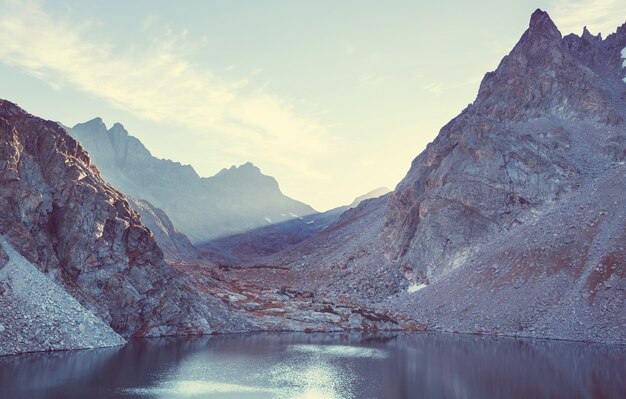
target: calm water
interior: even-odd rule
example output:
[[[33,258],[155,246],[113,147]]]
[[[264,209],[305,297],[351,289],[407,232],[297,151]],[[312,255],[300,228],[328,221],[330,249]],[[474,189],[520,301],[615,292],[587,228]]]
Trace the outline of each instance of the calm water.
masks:
[[[356,398],[626,398],[626,347],[539,340],[531,341],[506,338],[427,334],[378,336],[295,334],[269,335],[257,335],[135,341],[121,348],[48,354],[25,355],[0,359],[0,398]]]

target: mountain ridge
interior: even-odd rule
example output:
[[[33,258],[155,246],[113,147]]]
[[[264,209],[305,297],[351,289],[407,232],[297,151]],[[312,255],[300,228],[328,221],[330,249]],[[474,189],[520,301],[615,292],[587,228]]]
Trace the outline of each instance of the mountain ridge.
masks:
[[[264,175],[259,168],[249,162],[242,165],[223,169],[212,177],[200,177],[192,166],[154,157],[140,141],[125,130],[121,124],[117,123],[107,130],[100,117],[67,129],[88,151],[107,181],[123,192],[149,202],[162,209],[172,220],[175,226],[196,243],[206,242],[214,239],[255,229],[271,223],[278,223],[299,217],[316,214],[315,210],[302,202],[291,199],[282,193],[277,181],[273,177]]]

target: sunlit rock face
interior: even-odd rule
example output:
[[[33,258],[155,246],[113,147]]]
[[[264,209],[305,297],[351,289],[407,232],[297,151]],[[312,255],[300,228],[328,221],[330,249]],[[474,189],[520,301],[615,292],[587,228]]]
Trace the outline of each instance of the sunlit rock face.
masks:
[[[100,117],[67,129],[89,153],[93,162],[112,186],[126,194],[147,201],[165,212],[176,227],[195,243],[204,242],[299,218],[317,213],[309,206],[286,196],[281,192],[276,180],[261,173],[260,169],[251,163],[225,168],[213,177],[201,178],[191,166],[154,157],[138,139],[130,135],[121,124],[115,124],[108,131]]]
[[[186,279],[164,262],[162,250],[157,246],[153,234],[143,225],[125,197],[105,182],[81,146],[57,124],[31,115],[8,101],[0,100],[0,232],[14,249],[69,292],[82,304],[123,336],[137,335],[146,336],[171,334],[206,333],[214,332],[214,324],[226,329],[231,325],[227,315],[220,312],[222,302],[211,298],[204,298],[188,289]]]
[[[138,212],[141,218],[141,222],[153,233],[156,241],[163,252],[166,259],[174,261],[181,260],[190,260],[197,259],[199,255],[197,249],[191,244],[190,240],[175,227],[164,211],[156,207],[147,201],[138,199],[132,197],[128,197],[128,201],[132,208]]]
[[[469,105],[459,116],[443,127],[437,138],[414,160],[410,170],[392,195],[386,225],[390,257],[406,263],[418,274],[435,279],[462,263],[472,246],[527,222],[539,210],[561,200],[576,189],[595,172],[623,158],[626,88],[622,82],[623,70],[620,53],[626,44],[626,24],[605,39],[592,35],[585,29],[583,36],[570,35],[563,37],[546,12],[538,10],[532,15],[529,27],[515,47],[501,62],[496,70],[485,75],[474,103]]]

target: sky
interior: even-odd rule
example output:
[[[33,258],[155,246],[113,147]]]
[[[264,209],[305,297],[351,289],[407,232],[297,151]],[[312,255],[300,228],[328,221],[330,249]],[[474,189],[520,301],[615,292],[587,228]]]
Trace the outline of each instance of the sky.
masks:
[[[33,114],[71,126],[101,116],[108,126],[119,121],[156,156],[192,165],[201,176],[211,176],[223,168],[251,161],[278,181],[283,192],[321,211],[352,202],[354,198],[381,185],[393,189],[408,171],[411,161],[434,139],[440,128],[474,100],[482,77],[497,66],[527,28],[530,15],[537,7],[548,11],[563,34],[580,33],[586,24],[592,33],[602,32],[604,37],[626,21],[624,0],[465,1],[271,0],[176,1],[0,0],[0,97],[15,102]]]

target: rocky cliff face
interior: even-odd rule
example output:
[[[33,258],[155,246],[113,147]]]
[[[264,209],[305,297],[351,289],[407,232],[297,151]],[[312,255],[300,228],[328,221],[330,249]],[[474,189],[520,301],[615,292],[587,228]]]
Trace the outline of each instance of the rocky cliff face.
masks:
[[[174,225],[196,243],[204,242],[311,215],[317,214],[311,207],[283,195],[275,179],[262,174],[259,168],[250,163],[225,169],[210,178],[200,178],[191,166],[153,157],[138,139],[129,135],[122,125],[116,124],[108,131],[100,118],[67,129],[87,150],[104,178],[123,193],[148,201],[164,211],[171,219]]]
[[[624,26],[604,41],[586,34],[581,38],[571,35],[564,39],[547,14],[539,10],[532,15],[529,28],[511,52],[502,61],[496,71],[486,74],[475,102],[442,129],[435,141],[414,161],[408,174],[398,186],[391,199],[386,228],[391,255],[396,259],[404,261],[417,277],[433,279],[460,265],[464,261],[472,246],[495,234],[499,234],[524,223],[541,209],[560,201],[618,158],[623,150],[625,88],[622,79],[620,50],[626,45]]]
[[[188,289],[185,277],[168,266],[152,234],[141,222],[139,216],[131,207],[125,197],[105,182],[82,147],[57,124],[34,117],[8,101],[0,100],[0,232],[14,249],[69,292],[82,304],[123,336],[137,335],[148,336],[169,334],[206,333],[235,326],[222,310],[221,302]]]
[[[156,207],[147,201],[138,199],[129,196],[128,199],[130,206],[139,213],[142,223],[152,232],[159,247],[163,252],[166,260],[177,261],[186,261],[198,259],[199,253],[197,249],[193,246],[188,238],[175,227],[169,218],[162,209]]]

